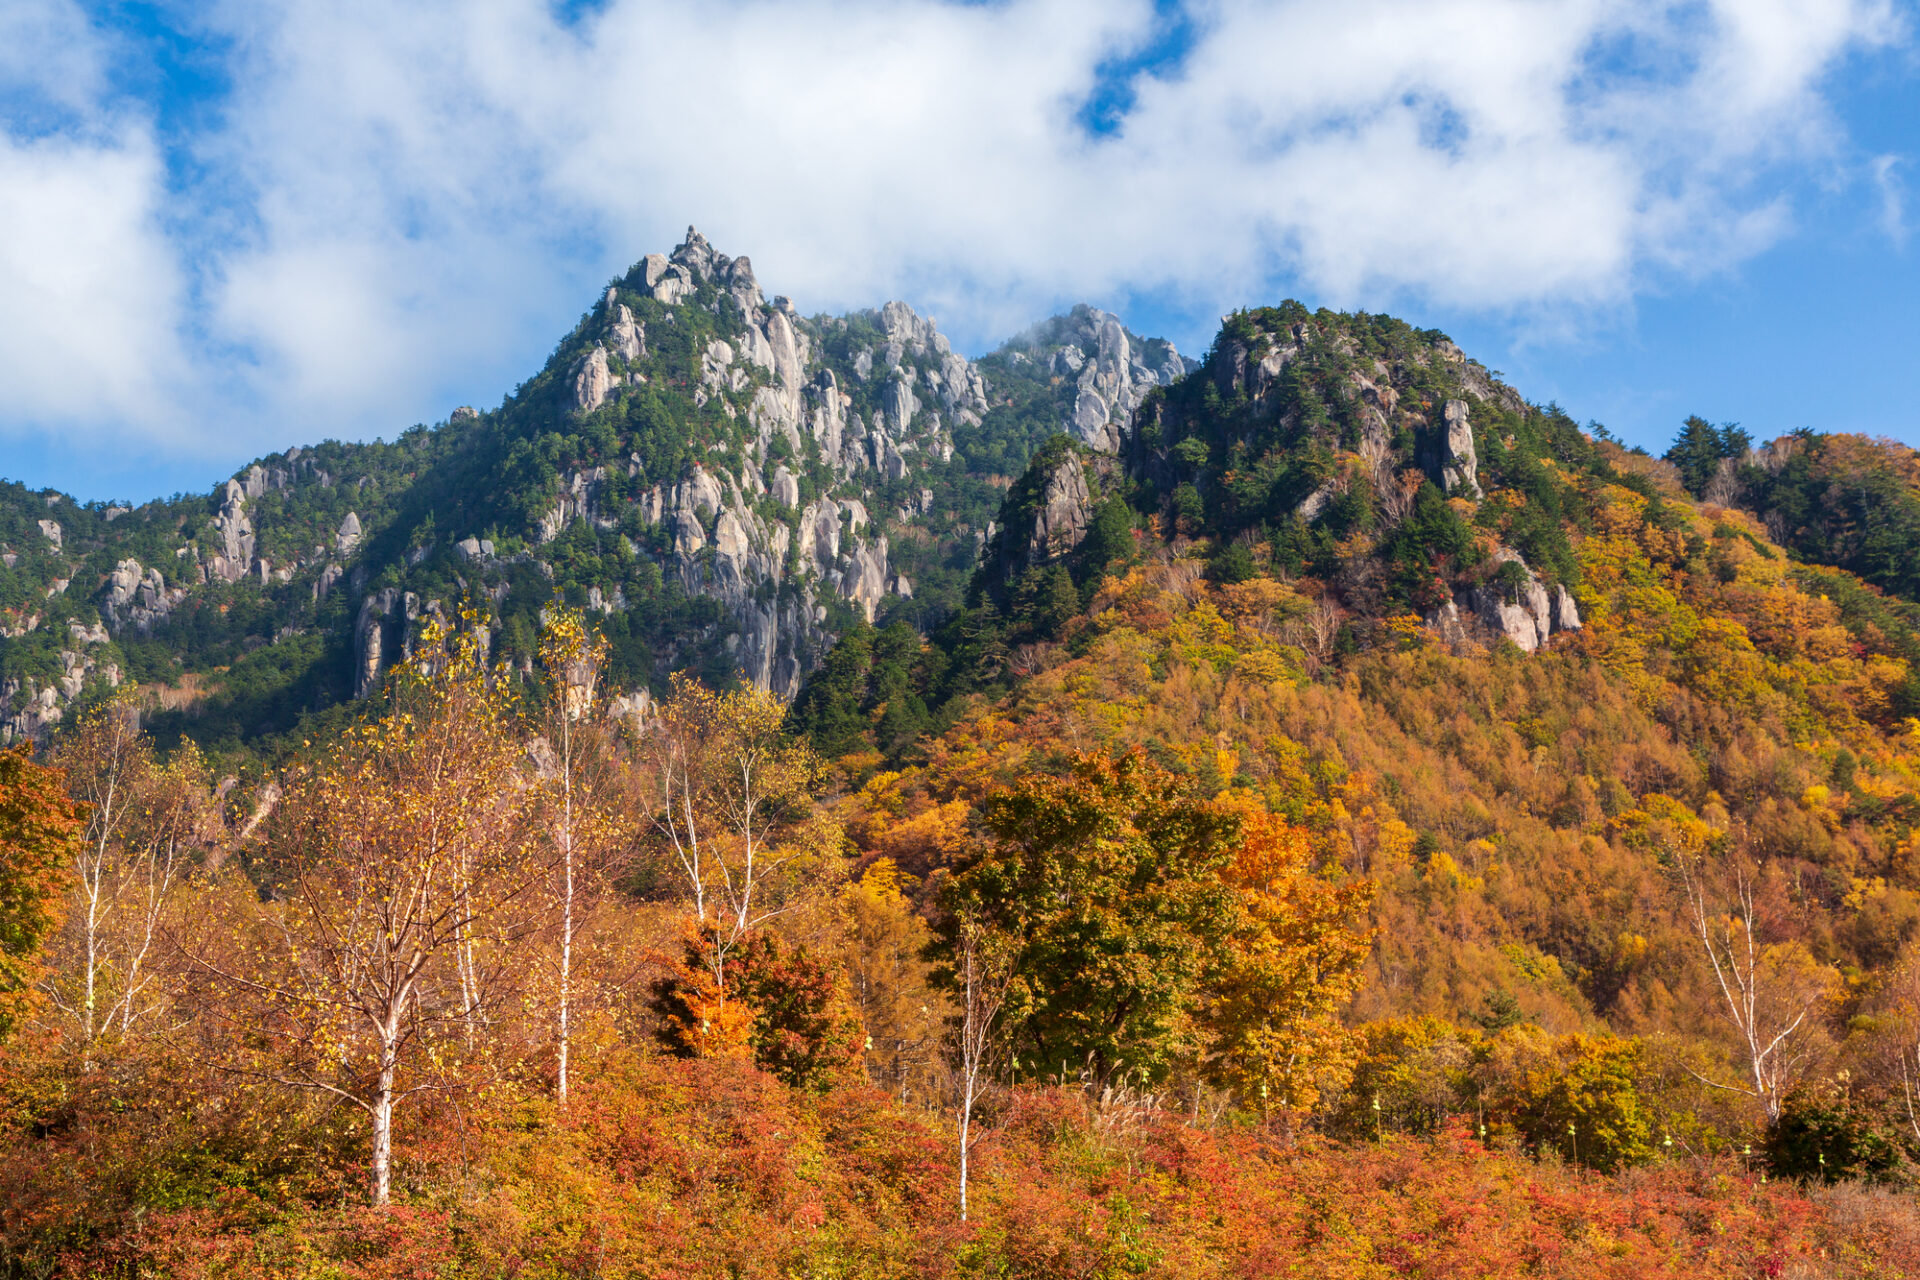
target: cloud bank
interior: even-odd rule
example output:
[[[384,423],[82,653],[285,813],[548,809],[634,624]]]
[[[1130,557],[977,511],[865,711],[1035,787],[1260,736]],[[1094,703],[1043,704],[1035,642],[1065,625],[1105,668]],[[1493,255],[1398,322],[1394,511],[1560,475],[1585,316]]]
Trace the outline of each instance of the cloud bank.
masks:
[[[689,220],[808,312],[908,298],[976,348],[1073,298],[1151,297],[1201,318],[1291,292],[1332,306],[1418,304],[1499,314],[1575,315],[1621,307],[1648,281],[1732,267],[1786,235],[1794,212],[1782,192],[1810,174],[1874,161],[1852,157],[1824,96],[1826,81],[1848,56],[1904,38],[1884,0],[1346,0],[1338,5],[1298,0],[1015,0],[985,5],[906,0],[613,0],[568,19],[542,0],[206,3],[163,12],[218,75],[182,109],[180,87],[142,71],[152,40],[93,21],[71,0],[13,0],[0,30],[0,434],[60,429],[123,444],[227,455],[324,435],[370,435],[507,388],[591,300],[596,286],[642,253],[671,247]]]

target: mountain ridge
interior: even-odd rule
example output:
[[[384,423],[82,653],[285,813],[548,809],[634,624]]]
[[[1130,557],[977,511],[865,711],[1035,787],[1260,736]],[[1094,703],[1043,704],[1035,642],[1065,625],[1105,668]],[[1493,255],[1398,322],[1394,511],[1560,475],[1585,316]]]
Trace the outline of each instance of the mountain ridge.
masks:
[[[530,670],[540,611],[557,597],[595,614],[612,643],[610,679],[639,708],[680,668],[719,684],[738,676],[791,700],[851,627],[897,619],[926,634],[1043,604],[1058,623],[1076,609],[1136,525],[1210,544],[1209,573],[1229,580],[1269,572],[1325,578],[1339,618],[1328,645],[1368,647],[1392,618],[1409,617],[1451,644],[1503,636],[1528,653],[1581,627],[1567,477],[1602,472],[1640,487],[1648,499],[1745,501],[1787,545],[1913,595],[1898,549],[1920,524],[1911,450],[1847,445],[1848,437],[1793,437],[1756,449],[1738,430],[1688,426],[1671,464],[1614,448],[1554,406],[1535,406],[1440,333],[1384,316],[1313,311],[1296,302],[1230,314],[1202,362],[1085,304],[1031,326],[976,361],[955,353],[936,323],[899,301],[839,316],[803,316],[785,296],[765,297],[748,258],[726,256],[692,228],[672,254],[648,254],[606,288],[535,373],[489,411],[461,407],[390,442],[323,442],[262,457],[213,489],[131,507],[0,488],[0,738],[41,740],[72,705],[131,680],[150,689],[172,731],[240,751],[370,696],[428,618],[477,628],[484,649]],[[971,683],[961,664],[922,694],[937,704]],[[1869,481],[1890,518],[1859,513],[1845,498]],[[1001,638],[1019,646],[1046,632],[1019,624]]]
[[[680,666],[723,680],[734,672],[789,697],[853,612],[871,620],[883,606],[923,620],[957,601],[1005,479],[1055,429],[1116,433],[1148,382],[1186,372],[1171,344],[1132,335],[1112,316],[1084,307],[1041,324],[978,363],[956,353],[936,325],[899,301],[842,316],[803,317],[785,297],[764,297],[747,258],[722,255],[692,227],[672,254],[648,254],[612,283],[537,372],[492,410],[460,409],[387,442],[302,445],[258,459],[212,491],[133,505],[86,503],[9,484],[0,536],[0,737],[38,739],[79,699],[131,679],[148,686],[187,682],[204,704],[208,687],[274,686],[276,705],[239,708],[219,735],[231,744],[371,693],[424,617],[478,610],[489,639],[522,665],[531,659],[535,614],[557,595],[597,613],[615,632],[615,678],[640,697]],[[1055,358],[1073,378],[1039,371]]]

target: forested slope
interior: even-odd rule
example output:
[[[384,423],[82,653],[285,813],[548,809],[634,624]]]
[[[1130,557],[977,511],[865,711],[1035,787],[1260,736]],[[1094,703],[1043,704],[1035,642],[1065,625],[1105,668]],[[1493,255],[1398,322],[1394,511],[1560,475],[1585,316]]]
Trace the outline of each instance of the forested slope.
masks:
[[[0,485],[0,741],[41,740],[65,717],[130,680],[147,688],[168,740],[190,737],[240,768],[285,756],[299,725],[337,726],[351,703],[369,695],[429,618],[463,619],[495,653],[524,668],[532,662],[540,614],[557,600],[594,613],[611,646],[609,678],[635,699],[660,694],[674,670],[696,670],[715,684],[741,678],[789,697],[843,629],[881,614],[929,627],[956,609],[1007,482],[1054,431],[1117,434],[1147,388],[1181,377],[1192,362],[1085,307],[1020,337],[980,364],[953,351],[935,323],[900,302],[841,316],[803,316],[787,298],[764,296],[747,258],[721,254],[692,228],[671,255],[650,254],[610,284],[539,369],[492,410],[456,409],[445,421],[367,445],[328,442],[265,457],[203,495],[127,504],[78,504],[61,494]]]
[[[851,636],[796,703],[792,721],[841,758],[868,851],[929,875],[953,854],[954,824],[996,788],[1085,752],[1140,750],[1209,793],[1246,798],[1312,833],[1314,863],[1332,883],[1372,882],[1374,943],[1349,1022],[1441,1018],[1462,1031],[1406,1023],[1466,1061],[1483,1030],[1525,1021],[1557,1032],[1628,1035],[1723,1133],[1738,1132],[1743,1105],[1777,1113],[1794,1087],[1832,1080],[1885,1130],[1903,1132],[1912,1025],[1894,1014],[1920,922],[1920,704],[1914,607],[1897,592],[1901,512],[1915,493],[1900,446],[1803,435],[1704,469],[1742,484],[1709,497],[1687,492],[1685,466],[1631,452],[1504,388],[1440,337],[1380,317],[1307,314],[1295,306],[1232,317],[1198,374],[1148,398],[1120,458],[1058,442],[1012,490],[969,609],[922,648],[903,635]],[[1794,1071],[1753,1083],[1754,1017],[1743,1027],[1722,990],[1726,919],[1747,920],[1767,957],[1762,999],[1806,1055]],[[1879,488],[1848,516],[1839,475]],[[1745,1078],[1754,1100],[1698,1086]]]
[[[1757,449],[1734,428],[1692,420],[1662,459],[1526,400],[1434,331],[1290,304],[1231,316],[1198,367],[1085,310],[964,363],[905,310],[800,322],[730,260],[692,252],[640,263],[506,407],[382,445],[314,449],[206,500],[77,513],[9,570],[71,573],[68,590],[11,597],[106,661],[149,664],[141,688],[79,690],[39,757],[0,755],[0,1263],[22,1275],[1909,1276],[1920,1263],[1920,634],[1905,570],[1913,455],[1889,443],[1803,433]],[[179,731],[281,705],[290,729],[244,783]],[[168,652],[199,616],[230,701],[156,715]],[[221,570],[139,626],[172,587],[105,563],[128,546]],[[351,510],[366,576],[305,585],[312,633],[281,635],[273,605],[345,554]],[[260,539],[283,522],[322,542],[288,578]],[[7,545],[43,540],[44,495],[11,494]],[[249,664],[279,663],[278,703],[232,696]],[[958,384],[963,417],[918,400]],[[500,525],[498,494],[534,495]]]

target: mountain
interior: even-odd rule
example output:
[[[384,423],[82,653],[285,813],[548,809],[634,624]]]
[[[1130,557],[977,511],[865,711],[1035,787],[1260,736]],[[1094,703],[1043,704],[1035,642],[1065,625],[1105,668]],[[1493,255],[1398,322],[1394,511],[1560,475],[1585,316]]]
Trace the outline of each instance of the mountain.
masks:
[[[1,1000],[2,1257],[73,1275],[354,1267],[363,1272],[1008,1275],[1458,1273],[1914,1275],[1920,1244],[1920,642],[1920,456],[1891,442],[1804,431],[1766,443],[1695,417],[1658,459],[1522,395],[1435,330],[1288,303],[1231,314],[1198,363],[1082,307],[969,362],[906,306],[813,320],[761,297],[749,265],[690,237],[619,279],[506,403],[377,445],[327,444],[262,460],[216,492],[126,510],[13,489],[0,504],[10,730],[31,736],[66,718],[47,765],[8,751],[16,972],[37,975]],[[148,725],[232,752],[222,760],[138,734],[139,717],[72,706],[131,678],[153,696]],[[611,699],[575,681],[585,636],[570,612],[535,630],[556,596],[584,608],[610,645]],[[527,674],[523,684],[469,660],[479,646]],[[436,619],[475,643],[429,647]]]
[[[491,412],[457,408],[443,424],[411,428],[392,443],[313,445],[258,460],[204,498],[186,495],[125,508],[5,485],[0,506],[0,740],[42,738],[75,701],[130,680],[158,689],[161,724],[233,748],[368,695],[428,618],[481,629],[490,649],[521,665],[531,661],[539,611],[557,597],[596,613],[613,646],[611,679],[641,700],[673,670],[692,669],[717,682],[738,675],[789,697],[848,623],[885,614],[925,626],[956,608],[1005,486],[1043,440],[1066,427],[1086,438],[1116,438],[1146,389],[1171,382],[1192,367],[1165,342],[1132,335],[1112,316],[1084,307],[1035,329],[978,363],[956,354],[934,323],[900,302],[844,316],[803,318],[786,297],[765,298],[747,258],[722,255],[694,229],[671,255],[649,255],[611,285],[537,373]]]
[[[940,833],[999,788],[1059,771],[1072,752],[1143,751],[1208,794],[1240,796],[1309,830],[1322,874],[1377,884],[1374,947],[1351,1021],[1433,1018],[1663,1037],[1672,1072],[1745,1069],[1691,911],[1689,875],[1749,876],[1725,910],[1754,921],[1773,959],[1834,985],[1804,1059],[1852,1073],[1858,1097],[1900,1100],[1886,1001],[1920,941],[1920,667],[1916,455],[1893,443],[1803,433],[1757,448],[1717,427],[1704,462],[1682,441],[1665,460],[1627,449],[1554,407],[1531,404],[1443,337],[1385,317],[1317,312],[1292,303],[1230,316],[1197,372],[1145,394],[1117,451],[1056,437],[1008,491],[966,606],[920,644],[896,633],[849,634],[793,703],[792,721],[848,771],[848,829],[873,832],[863,851],[930,878],[954,855]]]

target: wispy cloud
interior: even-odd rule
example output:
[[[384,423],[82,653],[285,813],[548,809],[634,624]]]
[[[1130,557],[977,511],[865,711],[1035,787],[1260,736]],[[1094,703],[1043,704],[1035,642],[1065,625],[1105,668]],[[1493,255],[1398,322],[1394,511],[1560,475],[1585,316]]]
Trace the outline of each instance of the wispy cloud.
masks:
[[[1895,248],[1904,249],[1908,235],[1905,186],[1898,171],[1904,158],[1894,155],[1880,155],[1871,160],[1870,169],[1880,199],[1879,220],[1881,229]]]
[[[1873,0],[1710,0],[1688,5],[1602,0],[1194,0],[1173,10],[1141,0],[896,0],[615,0],[565,20],[544,0],[300,3],[247,0],[162,11],[224,59],[225,97],[190,135],[159,134],[160,105],[109,74],[126,51],[67,0],[15,0],[0,25],[0,387],[0,432],[55,425],[190,448],[386,430],[517,378],[609,273],[697,222],[727,251],[752,253],[762,281],[813,311],[909,297],[978,345],[1064,298],[1153,293],[1205,315],[1291,290],[1341,306],[1420,301],[1456,308],[1558,315],[1619,307],[1651,276],[1720,270],[1766,248],[1792,223],[1781,179],[1844,150],[1821,85],[1847,53],[1900,38],[1890,8]],[[1874,172],[1902,235],[1897,174],[1889,162]]]

